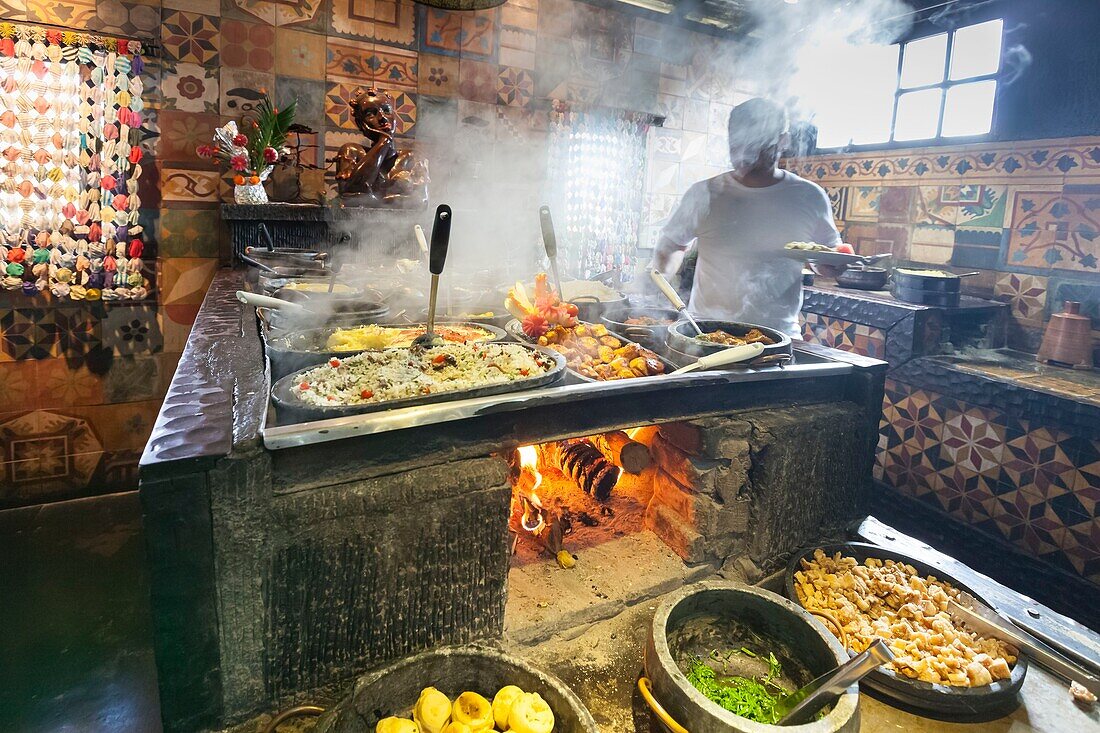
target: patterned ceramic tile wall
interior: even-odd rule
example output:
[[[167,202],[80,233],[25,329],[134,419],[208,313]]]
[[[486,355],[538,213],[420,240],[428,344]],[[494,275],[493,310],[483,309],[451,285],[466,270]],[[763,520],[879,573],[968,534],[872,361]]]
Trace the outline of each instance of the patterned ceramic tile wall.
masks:
[[[809,342],[817,343],[834,348],[880,359],[885,357],[886,334],[883,330],[875,327],[851,322],[816,313],[802,312],[800,316],[802,323],[803,339]]]
[[[1100,584],[1100,442],[1006,415],[1000,411],[959,402],[943,395],[887,380],[875,476],[905,494],[915,497],[975,528],[1009,542],[1025,552]]]
[[[786,161],[788,168],[826,187],[845,237],[864,253],[892,252],[898,261],[979,270],[983,276],[966,281],[973,294],[1011,302],[1010,346],[1034,352],[1037,348],[1046,319],[1068,299],[1080,300],[1094,319],[1094,339],[1100,364],[1100,138],[1094,137],[811,157]],[[1056,290],[1047,286],[1056,280]]]

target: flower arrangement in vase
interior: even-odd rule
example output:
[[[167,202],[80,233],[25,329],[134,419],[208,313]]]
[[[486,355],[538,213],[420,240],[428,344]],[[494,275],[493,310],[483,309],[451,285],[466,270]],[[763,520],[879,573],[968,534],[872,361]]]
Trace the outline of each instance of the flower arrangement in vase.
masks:
[[[234,172],[234,201],[239,204],[268,204],[268,197],[263,185],[280,158],[288,153],[285,147],[288,131],[293,121],[297,101],[292,102],[281,110],[273,106],[265,91],[257,106],[255,119],[244,123],[245,131],[239,131],[236,122],[232,121],[215,130],[213,145],[199,145],[196,151],[200,157],[224,160]]]

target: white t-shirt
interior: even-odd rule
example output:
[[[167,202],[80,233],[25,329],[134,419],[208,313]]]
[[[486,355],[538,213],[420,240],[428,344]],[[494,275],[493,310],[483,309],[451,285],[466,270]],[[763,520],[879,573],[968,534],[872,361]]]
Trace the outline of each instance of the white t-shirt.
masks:
[[[781,171],[782,179],[769,187],[747,188],[728,173],[692,185],[662,232],[662,238],[669,240],[680,250],[686,250],[693,239],[697,240],[698,258],[689,309],[699,317],[764,325],[799,338],[798,317],[802,302],[801,262],[782,256],[784,246],[794,240],[834,245],[842,241],[835,226],[828,197],[821,187],[788,171]]]

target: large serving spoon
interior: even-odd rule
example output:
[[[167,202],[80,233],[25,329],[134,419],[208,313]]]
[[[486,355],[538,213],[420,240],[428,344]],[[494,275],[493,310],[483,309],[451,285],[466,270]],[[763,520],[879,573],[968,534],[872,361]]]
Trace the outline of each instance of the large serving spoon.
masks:
[[[239,302],[256,307],[264,307],[286,311],[287,313],[321,315],[300,304],[286,300],[241,290],[236,291],[236,297]]]
[[[702,357],[695,362],[670,373],[670,375],[684,374],[693,371],[715,369],[737,363],[751,360],[759,356],[764,351],[764,344],[758,342],[727,348]]]
[[[414,226],[414,233],[422,256],[429,256],[429,248],[423,228],[419,223]]]
[[[883,639],[875,639],[867,649],[833,671],[823,674],[798,690],[779,699],[773,709],[777,715],[778,725],[793,725],[811,722],[813,715],[844,692],[847,688],[881,665],[893,661],[893,656]]]
[[[703,331],[688,311],[686,305],[676,291],[662,274],[657,269],[650,269],[650,276],[652,280],[670,302],[690,323],[699,336],[703,336]]]
[[[431,279],[428,316],[426,332],[413,340],[412,348],[426,348],[443,341],[434,331],[439,279],[443,271],[448,249],[452,215],[451,209],[447,204],[442,204],[437,207],[432,229],[429,258],[429,271],[431,275]]]
[[[554,282],[559,297],[563,302],[565,298],[557,262],[557,243],[550,210],[548,206],[544,205],[539,209],[540,222],[545,251],[549,261]]]

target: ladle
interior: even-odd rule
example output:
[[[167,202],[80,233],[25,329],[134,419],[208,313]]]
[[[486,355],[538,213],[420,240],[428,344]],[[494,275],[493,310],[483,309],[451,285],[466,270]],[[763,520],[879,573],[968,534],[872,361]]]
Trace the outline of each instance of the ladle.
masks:
[[[701,369],[714,369],[736,363],[750,360],[759,356],[764,351],[764,345],[760,343],[750,343],[721,350],[701,357],[695,362],[670,373],[670,375],[682,374]]]
[[[429,259],[429,269],[431,276],[428,317],[426,332],[415,339],[412,344],[412,348],[427,348],[441,341],[440,337],[434,332],[439,279],[443,271],[448,249],[452,214],[451,209],[447,204],[442,204],[437,207],[432,230]]]
[[[541,230],[543,237],[545,251],[549,261],[554,281],[554,285],[560,299],[565,300],[565,295],[563,290],[557,263],[557,254],[556,235],[554,229],[550,209],[544,204],[539,210]]]
[[[300,304],[292,302],[282,299],[250,292],[239,290],[236,293],[236,297],[239,302],[256,307],[265,307],[273,309],[280,309],[289,313],[302,314],[311,313],[309,314],[320,315]]]
[[[825,705],[831,702],[840,695],[850,686],[881,665],[893,661],[893,656],[883,639],[875,639],[867,649],[836,669],[820,676],[798,690],[779,699],[774,707],[779,725],[795,725],[810,722],[813,716]]]
[[[678,311],[685,316],[699,336],[703,336],[703,332],[695,320],[687,310],[686,305],[675,290],[663,275],[656,269],[650,270],[650,276],[652,280],[674,307]]]

